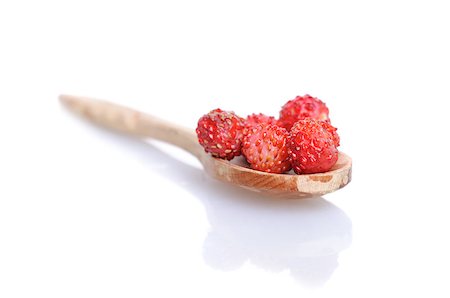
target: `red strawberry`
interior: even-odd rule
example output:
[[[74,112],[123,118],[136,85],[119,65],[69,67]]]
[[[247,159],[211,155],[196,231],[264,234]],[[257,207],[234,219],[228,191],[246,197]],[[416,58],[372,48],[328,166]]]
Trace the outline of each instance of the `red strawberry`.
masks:
[[[302,96],[298,96],[294,99],[287,102],[282,108],[280,112],[279,123],[277,124],[290,130],[294,123],[302,119],[311,118],[319,120],[329,121],[329,111],[324,102],[317,98],[313,97],[309,95]]]
[[[326,172],[331,169],[338,159],[338,151],[336,148],[332,133],[322,126],[321,121],[319,121],[309,118],[295,123],[290,132],[289,145],[289,152],[291,159],[293,169],[297,174]]]
[[[328,131],[332,136],[332,139],[334,143],[336,148],[340,146],[340,138],[337,132],[337,128],[336,128],[329,123],[331,122],[325,121],[320,121],[320,123],[324,129]]]
[[[247,134],[247,131],[252,128],[258,125],[259,124],[277,124],[277,120],[272,116],[268,116],[261,113],[257,114],[254,114],[248,115],[244,122],[245,129],[244,130],[244,135]]]
[[[246,120],[245,121],[245,126],[248,127],[252,127],[257,125],[258,124],[276,124],[277,122],[277,120],[272,116],[268,116],[261,113],[257,114],[253,114],[255,113],[252,114],[247,116]]]
[[[206,152],[210,152],[213,156],[229,160],[241,154],[242,141],[243,135],[243,119],[231,112],[223,111],[220,109],[215,109],[200,118],[198,124],[196,131],[200,145],[202,145]]]
[[[270,124],[268,125],[260,124],[250,129],[244,137],[242,151],[252,169],[272,173],[283,173],[291,169],[290,159],[288,152],[288,134],[287,130],[276,125]]]

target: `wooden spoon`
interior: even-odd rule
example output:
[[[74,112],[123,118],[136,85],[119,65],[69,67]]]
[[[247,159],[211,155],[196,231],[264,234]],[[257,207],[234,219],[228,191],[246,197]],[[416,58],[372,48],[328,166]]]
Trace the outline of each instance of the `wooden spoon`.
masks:
[[[108,102],[96,99],[69,95],[60,95],[59,100],[72,111],[93,122],[105,127],[141,138],[152,138],[166,142],[182,148],[197,157],[208,174],[219,180],[231,183],[255,191],[271,193],[273,195],[300,198],[326,194],[342,188],[351,181],[352,162],[350,157],[340,151],[338,161],[330,171],[324,173],[299,175],[289,174],[273,174],[253,170],[247,167],[243,161],[240,165],[226,160],[215,158],[205,152],[198,142],[194,131],[157,118],[153,116]]]

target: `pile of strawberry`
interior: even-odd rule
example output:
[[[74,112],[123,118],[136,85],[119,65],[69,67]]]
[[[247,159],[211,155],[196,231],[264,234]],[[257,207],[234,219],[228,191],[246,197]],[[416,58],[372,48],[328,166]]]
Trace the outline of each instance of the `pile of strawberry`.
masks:
[[[284,173],[292,169],[298,174],[316,173],[325,172],[331,169],[338,159],[338,148],[340,140],[336,128],[331,125],[329,117],[329,111],[325,103],[318,99],[309,95],[299,96],[287,102],[281,109],[279,119],[261,114],[251,114],[245,119],[238,116],[234,113],[216,109],[203,116],[199,119],[196,131],[199,142],[207,152],[216,157],[230,160],[242,154],[246,159],[252,169],[272,173]]]

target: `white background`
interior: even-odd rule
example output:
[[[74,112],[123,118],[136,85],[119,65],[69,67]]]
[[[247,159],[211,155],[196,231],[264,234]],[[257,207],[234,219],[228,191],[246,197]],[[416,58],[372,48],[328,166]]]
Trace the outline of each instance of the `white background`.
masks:
[[[444,1],[66,1],[0,1],[0,297],[298,297],[305,293],[312,297],[368,297],[416,295],[434,297],[450,295],[449,193],[448,109],[450,69],[449,12]],[[57,97],[60,93],[94,96],[125,104],[194,129],[198,117],[217,106],[244,116],[254,111],[275,115],[287,100],[307,92],[327,102],[332,120],[341,135],[341,150],[354,158],[353,181],[343,189],[319,199],[300,201],[273,200],[214,181],[203,173],[199,164],[188,155],[161,144],[130,139],[92,126],[71,115],[58,104]]]

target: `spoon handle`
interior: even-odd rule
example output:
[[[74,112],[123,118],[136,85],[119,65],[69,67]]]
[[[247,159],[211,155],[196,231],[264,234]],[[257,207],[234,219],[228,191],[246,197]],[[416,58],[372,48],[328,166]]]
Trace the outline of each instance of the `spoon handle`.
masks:
[[[202,148],[198,143],[194,131],[190,129],[177,125],[147,114],[125,107],[105,101],[91,98],[69,95],[60,95],[59,98],[61,102],[73,112],[97,124],[116,131],[142,138],[151,138],[163,141],[179,147],[189,152],[199,158],[202,153]]]

